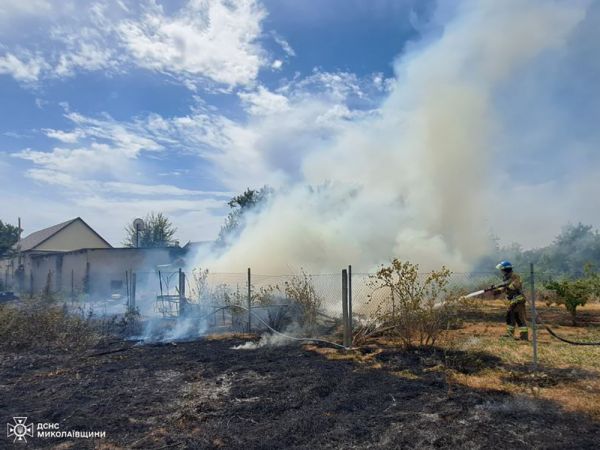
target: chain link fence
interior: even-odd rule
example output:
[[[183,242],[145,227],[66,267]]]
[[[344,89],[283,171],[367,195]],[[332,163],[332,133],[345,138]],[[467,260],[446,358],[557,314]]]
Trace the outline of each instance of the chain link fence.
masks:
[[[91,279],[84,279],[78,287],[73,276],[61,279],[62,292],[55,292],[56,298],[69,299],[74,306],[79,307],[83,304],[100,315],[123,315],[135,310],[143,321],[177,323],[183,321],[200,324],[191,326],[195,334],[223,331],[252,332],[273,331],[299,336],[342,336],[344,326],[357,327],[377,323],[386,314],[394,315],[402,300],[392,286],[386,285],[376,273],[351,272],[346,295],[344,291],[342,272],[325,274],[308,274],[303,272],[285,275],[254,274],[249,270],[245,273],[214,273],[197,269],[186,271],[169,266],[157,270],[117,273],[107,271],[96,275]],[[445,273],[444,290],[423,296],[433,303],[432,308],[449,300],[456,300],[469,293],[484,290],[502,281],[499,271]],[[544,288],[551,281],[561,278],[558,273],[538,272],[534,274],[537,301],[552,301],[553,293]],[[411,289],[426,286],[433,273],[417,273]],[[520,271],[526,296],[531,296],[531,272]],[[498,298],[487,290],[472,300],[476,303],[480,300]],[[344,294],[351,304],[350,319],[344,318]],[[48,284],[58,284],[48,275]]]

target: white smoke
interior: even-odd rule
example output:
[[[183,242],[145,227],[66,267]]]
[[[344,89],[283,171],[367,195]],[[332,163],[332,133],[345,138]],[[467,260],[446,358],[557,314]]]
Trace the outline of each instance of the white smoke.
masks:
[[[301,267],[310,272],[336,271],[350,262],[359,270],[368,270],[392,257],[419,262],[425,270],[445,263],[455,271],[465,269],[488,249],[488,234],[497,215],[490,208],[504,193],[497,191],[500,178],[489,167],[509,157],[518,157],[518,150],[506,148],[518,141],[507,138],[511,112],[501,106],[500,96],[516,79],[541,60],[562,57],[571,36],[585,17],[589,2],[540,0],[469,0],[444,4],[449,8],[440,8],[430,32],[406,51],[395,63],[395,78],[388,96],[375,113],[339,121],[332,138],[324,142],[310,141],[311,148],[299,149],[283,163],[277,163],[271,148],[263,154],[255,147],[255,156],[265,160],[252,166],[270,165],[279,190],[268,206],[250,218],[238,241],[224,254],[197,262],[216,271],[241,271],[250,266],[257,273],[288,273]],[[274,123],[286,131],[286,118],[300,115],[295,109],[307,104],[303,101],[289,104],[273,118],[261,118],[252,123],[254,133],[273,132]],[[285,136],[278,136],[279,157],[285,153]],[[255,137],[254,141],[264,145],[267,136]],[[288,140],[292,143],[297,136],[290,134]],[[307,128],[316,126],[307,121]]]
[[[259,348],[266,347],[276,347],[288,345],[294,341],[289,338],[283,335],[275,334],[263,334],[258,342],[249,341],[239,345],[231,347],[235,350],[255,350]]]

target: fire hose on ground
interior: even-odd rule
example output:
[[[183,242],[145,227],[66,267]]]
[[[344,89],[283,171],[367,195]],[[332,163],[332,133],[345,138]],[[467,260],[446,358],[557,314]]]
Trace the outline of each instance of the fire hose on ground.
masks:
[[[600,342],[590,342],[574,341],[560,336],[553,330],[541,319],[540,315],[536,311],[535,323],[543,326],[550,335],[558,340],[566,343],[571,345],[594,346],[600,346]],[[475,297],[495,289],[489,288],[490,289],[479,290],[463,296],[463,298],[470,298]]]

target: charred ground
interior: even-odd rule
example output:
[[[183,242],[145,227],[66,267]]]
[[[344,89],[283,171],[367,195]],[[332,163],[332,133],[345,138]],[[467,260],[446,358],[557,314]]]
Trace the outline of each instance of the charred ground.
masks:
[[[580,448],[597,448],[600,425],[585,415],[562,410],[559,404],[545,400],[512,395],[502,391],[473,389],[450,383],[441,366],[449,361],[465,372],[476,372],[501,364],[500,359],[488,354],[474,355],[436,349],[405,351],[364,349],[353,361],[343,360],[344,354],[314,347],[294,345],[243,350],[231,349],[244,341],[236,337],[173,344],[137,346],[131,343],[116,342],[101,345],[83,355],[20,353],[2,353],[0,410],[6,419],[21,414],[36,422],[59,422],[62,429],[105,430],[108,437],[98,441],[37,439],[31,443],[37,448],[131,448],[150,449],[183,448]]]

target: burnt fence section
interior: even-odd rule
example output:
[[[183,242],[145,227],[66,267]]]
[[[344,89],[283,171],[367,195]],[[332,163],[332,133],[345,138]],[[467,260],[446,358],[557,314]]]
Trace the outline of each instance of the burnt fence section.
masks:
[[[487,288],[502,281],[498,271],[478,272],[449,272],[443,278],[442,289],[432,290],[431,273],[420,273],[405,287],[400,279],[382,280],[377,273],[353,272],[350,265],[337,273],[311,274],[303,272],[284,275],[256,274],[250,269],[243,273],[214,273],[200,269],[186,271],[166,266],[150,271],[103,272],[101,279],[86,280],[78,285],[74,276],[63,279],[58,284],[50,269],[42,294],[53,300],[79,307],[85,305],[95,309],[97,314],[114,315],[136,313],[143,319],[174,321],[183,320],[202,322],[202,329],[205,333],[224,330],[240,332],[276,332],[292,336],[312,337],[328,335],[349,347],[355,344],[357,331],[372,328],[386,321],[392,321],[407,308],[406,302],[412,300],[422,302],[419,306],[434,311],[452,304],[456,314],[467,314],[470,306],[475,307],[481,300],[497,298],[497,294]],[[534,301],[546,294],[534,291],[560,275],[549,273],[535,273],[532,266],[519,271],[528,300],[530,320],[536,317]],[[534,320],[532,320],[534,351],[537,345]],[[466,294],[484,291],[464,302]],[[29,295],[26,288],[21,297]]]

